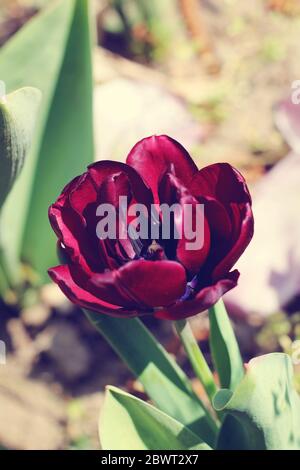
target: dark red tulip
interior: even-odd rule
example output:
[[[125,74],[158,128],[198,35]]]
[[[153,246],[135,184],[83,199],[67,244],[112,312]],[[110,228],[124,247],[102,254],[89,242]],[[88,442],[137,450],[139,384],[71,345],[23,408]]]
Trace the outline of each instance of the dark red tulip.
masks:
[[[129,317],[147,314],[174,320],[194,315],[210,307],[217,302],[224,293],[236,286],[239,275],[237,270],[230,271],[249,243],[253,234],[253,217],[251,207],[251,198],[244,179],[241,174],[227,163],[214,164],[199,170],[187,152],[179,143],[167,136],[152,136],[137,143],[127,157],[126,164],[110,161],[100,161],[89,166],[86,172],[69,183],[49,210],[50,223],[58,238],[65,264],[49,269],[49,274],[69,299],[79,306],[104,314],[121,317]],[[96,234],[96,228],[99,218],[95,213],[99,204],[111,203],[119,214],[119,196],[128,196],[128,207],[135,203],[140,203],[150,210],[151,204],[179,204],[183,209],[182,214],[174,218],[175,228],[180,230],[185,204],[190,204],[193,208],[200,203],[204,205],[204,218],[203,223],[204,243],[198,250],[188,250],[185,239],[170,238],[144,239],[121,238],[118,233],[115,239],[99,239]],[[131,219],[128,215],[124,229],[126,234]],[[157,219],[160,230],[161,220],[160,214]]]

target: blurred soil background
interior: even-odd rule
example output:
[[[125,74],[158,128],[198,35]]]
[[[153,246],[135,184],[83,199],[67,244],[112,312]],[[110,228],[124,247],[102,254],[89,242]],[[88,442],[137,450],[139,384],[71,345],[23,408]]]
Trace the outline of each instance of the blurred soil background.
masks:
[[[247,2],[232,0],[168,0],[148,2],[144,0],[104,0],[93,2],[97,22],[98,47],[94,49],[96,158],[124,158],[132,145],[139,139],[156,131],[176,136],[190,151],[199,167],[219,161],[228,161],[243,172],[251,188],[265,179],[266,174],[289,153],[289,146],[274,124],[274,106],[281,100],[289,96],[292,82],[300,77],[299,62],[300,4],[299,0],[254,0]],[[97,420],[106,384],[118,385],[144,398],[143,391],[110,348],[88,322],[80,311],[69,303],[53,284],[40,288],[27,287],[23,308],[16,306],[14,292],[6,303],[0,304],[0,338],[7,344],[7,363],[0,366],[0,447],[11,449],[98,449]],[[296,291],[286,308],[275,309],[267,315],[257,312],[233,318],[245,362],[255,355],[278,350],[293,354],[299,349],[300,333],[300,310]],[[0,45],[4,44],[17,30],[51,0],[0,0]],[[146,318],[146,323],[190,375],[190,370],[170,323]],[[208,319],[204,314],[192,319],[192,325],[203,350],[208,355]],[[201,386],[194,380],[195,389],[203,396]]]

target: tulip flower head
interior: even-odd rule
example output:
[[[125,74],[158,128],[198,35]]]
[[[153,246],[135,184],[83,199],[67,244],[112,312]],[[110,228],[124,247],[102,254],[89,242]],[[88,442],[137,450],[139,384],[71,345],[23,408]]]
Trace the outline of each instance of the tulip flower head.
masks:
[[[240,173],[227,163],[214,164],[199,170],[186,150],[172,138],[163,135],[145,138],[136,144],[129,154],[125,164],[113,161],[101,161],[91,164],[83,175],[77,177],[66,186],[57,200],[49,209],[49,217],[65,259],[64,264],[49,269],[49,274],[69,299],[80,306],[104,314],[121,317],[129,317],[151,314],[157,317],[176,320],[194,315],[212,306],[225,293],[237,284],[239,274],[237,270],[231,270],[251,240],[253,233],[253,220],[250,195],[244,179]]]

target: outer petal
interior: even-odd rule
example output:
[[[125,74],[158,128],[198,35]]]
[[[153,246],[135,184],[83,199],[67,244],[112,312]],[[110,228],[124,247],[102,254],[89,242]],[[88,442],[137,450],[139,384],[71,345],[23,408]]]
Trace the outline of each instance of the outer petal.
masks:
[[[239,275],[239,271],[234,270],[225,277],[214,284],[214,285],[203,288],[197,294],[194,299],[191,300],[179,301],[174,305],[168,308],[156,311],[155,317],[162,319],[177,320],[193,316],[206,310],[216,303],[224,294],[236,286]]]
[[[217,264],[213,270],[212,275],[212,280],[219,279],[227,273],[235,264],[245,250],[252,238],[254,231],[254,221],[252,212],[250,204],[246,204],[244,208],[239,211],[238,215],[235,216],[236,221],[239,217],[240,218],[238,234],[237,238],[235,240],[233,245],[221,261]]]
[[[49,217],[52,227],[60,240],[65,246],[67,251],[73,262],[84,267],[87,271],[102,272],[106,267],[113,268],[118,266],[117,260],[107,250],[107,246],[103,247],[104,242],[99,240],[96,236],[96,227],[98,220],[96,216],[96,209],[101,200],[98,199],[98,193],[100,190],[95,183],[90,173],[88,172],[76,178],[65,188],[55,204],[52,205],[49,210]],[[107,175],[102,186],[109,186],[108,181],[117,178],[120,184],[110,186],[115,189],[113,197],[118,193],[122,194],[130,189],[126,183],[129,179],[124,172],[110,173],[121,168],[115,166],[112,161],[112,165],[104,165],[104,170],[96,175]],[[129,174],[134,174],[130,181],[134,179],[134,184],[141,183],[142,189],[144,184],[140,177],[135,172],[132,168],[123,165],[124,170],[129,169]],[[150,190],[145,189],[149,199],[151,195]],[[128,250],[132,249],[129,241],[127,244]],[[103,197],[109,196],[104,192]]]
[[[235,169],[226,163],[217,164],[211,165],[199,171],[193,178],[191,185],[191,191],[193,195],[206,204],[205,209],[211,230],[212,238],[211,252],[204,268],[206,277],[210,277],[214,281],[222,278],[234,265],[249,243],[253,235],[254,223],[251,205],[251,198],[245,181],[242,175]]]
[[[139,260],[128,263],[118,270],[117,274],[117,278],[122,285],[136,300],[150,307],[163,306],[169,305],[182,296],[186,288],[186,276],[184,268],[179,263],[172,261],[153,261]]]
[[[217,236],[217,243],[221,240],[229,240],[231,236],[232,230],[232,223],[230,217],[230,215],[223,204],[213,198],[209,197],[199,197],[198,200],[204,205],[204,209],[205,215],[209,223],[209,225],[212,235],[216,238]]]
[[[71,266],[71,274],[76,283],[95,296],[110,303],[115,303],[129,309],[139,309],[144,313],[152,309],[153,306],[165,306],[173,303],[182,296],[186,288],[186,277],[184,268],[178,262],[168,261],[149,261],[141,259],[141,260],[130,261],[118,269],[101,273],[94,273],[88,276],[85,271],[76,266]]]
[[[91,240],[82,223],[81,216],[70,207],[61,207],[57,204],[53,204],[49,209],[49,218],[51,225],[59,240],[65,247],[67,253],[73,262],[78,264],[88,271],[102,271],[104,268],[100,258],[94,254],[97,253],[97,245]]]
[[[80,307],[89,309],[100,313],[118,317],[133,317],[138,315],[138,311],[124,309],[119,306],[111,304],[100,299],[78,285],[72,277],[69,266],[63,265],[64,266],[59,266],[49,269],[48,273],[53,281],[57,284],[69,300]]]
[[[61,206],[65,205],[66,202],[68,202],[69,195],[73,188],[74,189],[76,187],[81,177],[82,176],[77,176],[69,183],[64,187],[61,193],[55,203],[57,205]]]
[[[97,188],[99,189],[103,182],[109,177],[116,174],[120,173],[124,173],[129,179],[132,190],[134,197],[139,203],[143,203],[148,207],[152,203],[153,199],[152,194],[149,188],[145,184],[143,180],[139,174],[130,166],[120,162],[104,160],[92,164],[88,166],[88,171]]]
[[[156,261],[139,260],[129,262],[119,269],[112,272],[96,275],[90,280],[89,286],[96,296],[97,289],[100,297],[106,295],[117,295],[117,292],[121,294],[124,299],[128,299],[132,306],[137,304],[143,311],[156,306],[166,306],[173,303],[182,296],[186,288],[186,277],[184,268],[179,263],[172,261]]]
[[[69,195],[69,204],[77,213],[81,215],[86,207],[97,200],[97,192],[92,180],[88,172],[85,172],[79,179],[75,187],[71,188]]]
[[[126,162],[138,172],[146,183],[152,190],[156,204],[158,201],[158,183],[162,174],[171,169],[174,169],[175,174],[186,186],[197,171],[197,167],[188,153],[183,146],[173,139],[165,135],[160,136],[153,136],[143,139],[136,144],[130,152],[127,158]]]
[[[189,188],[192,194],[196,197],[206,196],[211,197],[224,204],[233,203],[251,203],[251,198],[244,178],[240,172],[227,163],[216,163],[208,166],[200,170],[194,175]]]
[[[55,203],[50,206],[49,211],[49,218],[51,225],[57,236],[60,242],[64,244],[69,255],[74,262],[78,262],[88,270],[99,270],[104,269],[100,262],[95,255],[96,247],[95,240],[91,240],[86,230],[86,222],[83,216],[83,212],[85,208],[96,200],[97,194],[92,181],[88,173],[75,178],[65,187]]]

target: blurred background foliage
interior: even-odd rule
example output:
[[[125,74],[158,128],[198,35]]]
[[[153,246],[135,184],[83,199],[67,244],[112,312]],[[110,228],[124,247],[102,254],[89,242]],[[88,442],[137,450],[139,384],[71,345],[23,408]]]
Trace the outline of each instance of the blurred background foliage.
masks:
[[[96,415],[102,402],[104,386],[108,383],[121,386],[141,398],[146,398],[143,389],[132,378],[106,344],[79,313],[47,279],[46,268],[56,262],[55,241],[47,222],[47,207],[71,178],[80,173],[93,158],[123,159],[130,148],[139,138],[152,133],[167,132],[184,143],[200,167],[218,161],[227,161],[241,169],[252,189],[264,181],[267,173],[286,157],[290,149],[282,135],[274,125],[274,104],[289,95],[292,81],[299,78],[300,1],[296,0],[255,0],[251,2],[203,0],[77,0],[0,0],[0,79],[6,82],[8,93],[22,86],[35,86],[43,92],[36,137],[22,174],[9,197],[1,219],[1,241],[6,260],[0,262],[10,268],[10,286],[0,302],[0,338],[6,342],[8,354],[6,367],[0,366],[0,446],[7,448],[59,448],[82,449],[98,447]],[[235,316],[234,323],[245,362],[256,354],[283,350],[293,358],[297,375],[297,387],[300,392],[300,315],[299,292],[293,291],[286,305]],[[184,355],[169,323],[146,318],[145,322],[190,374]],[[204,352],[208,352],[208,324],[206,314],[192,319],[192,326]],[[287,279],[300,272],[300,266],[296,265],[285,272]],[[194,379],[195,390],[206,400],[201,385]],[[94,21],[89,26],[86,20],[88,4]],[[290,210],[293,217],[299,209],[296,203]],[[90,45],[94,39],[94,46],[90,55]],[[92,104],[94,108],[94,123],[92,119]]]

